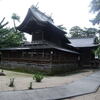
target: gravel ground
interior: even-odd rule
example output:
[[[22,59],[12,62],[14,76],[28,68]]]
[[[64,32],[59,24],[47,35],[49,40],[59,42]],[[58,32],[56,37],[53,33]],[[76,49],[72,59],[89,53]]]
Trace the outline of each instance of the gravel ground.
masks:
[[[12,91],[19,90],[23,90],[28,89],[30,82],[32,82],[32,85],[33,89],[36,88],[43,88],[48,87],[59,86],[64,84],[68,84],[72,82],[80,79],[93,73],[95,72],[92,70],[86,70],[84,71],[79,73],[69,74],[71,75],[57,76],[52,76],[46,77],[41,81],[43,82],[39,83],[35,82],[32,78],[32,74],[20,73],[19,72],[5,71],[3,72],[7,75],[5,76],[0,76],[0,91],[7,91],[14,90]],[[15,86],[13,87],[9,87],[10,79],[13,78],[14,78],[14,82]]]

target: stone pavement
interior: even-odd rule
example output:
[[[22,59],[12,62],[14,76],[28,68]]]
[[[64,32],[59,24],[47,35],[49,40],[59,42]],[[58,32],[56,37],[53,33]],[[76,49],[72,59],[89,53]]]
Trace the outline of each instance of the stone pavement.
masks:
[[[89,76],[82,79],[69,84],[64,85],[60,86],[52,87],[52,88],[36,89],[32,90],[16,91],[0,92],[0,100],[58,100],[65,99],[65,98],[77,96],[91,93],[96,92],[96,91],[100,85],[100,71],[97,72]]]

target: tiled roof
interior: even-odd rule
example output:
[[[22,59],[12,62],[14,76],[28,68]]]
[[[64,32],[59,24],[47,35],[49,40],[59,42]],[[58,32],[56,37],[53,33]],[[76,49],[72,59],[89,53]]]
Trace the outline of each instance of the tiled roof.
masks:
[[[54,49],[66,52],[77,54],[79,54],[79,53],[73,50],[68,49],[60,47],[53,45],[41,45],[39,46],[26,47],[22,47],[8,48],[1,48],[0,51],[4,51],[11,50],[9,51],[14,50],[26,50],[39,49]]]
[[[48,30],[50,34],[56,34],[56,36],[60,37],[62,39],[67,43],[71,43],[70,42],[65,36],[65,34],[66,34],[68,33],[62,30],[56,26],[55,26],[51,17],[49,17],[40,11],[36,8],[34,7],[30,7],[32,8],[29,8],[28,12],[24,20],[17,28],[19,31],[25,32],[31,34],[32,34],[38,30],[46,30],[47,29]]]
[[[71,45],[75,47],[94,47],[100,45],[100,44],[94,44],[94,37],[90,37],[86,38],[87,37],[83,38],[71,38],[69,39],[71,43],[70,45]]]

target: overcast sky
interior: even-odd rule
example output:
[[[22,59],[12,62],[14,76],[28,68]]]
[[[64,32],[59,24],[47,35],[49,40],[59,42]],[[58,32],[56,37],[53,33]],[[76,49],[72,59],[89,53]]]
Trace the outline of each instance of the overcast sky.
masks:
[[[6,17],[6,20],[9,21],[9,25],[7,25],[12,27],[13,24],[12,23],[11,17],[12,13],[15,13],[21,17],[21,22],[22,22],[26,15],[29,7],[32,5],[36,5],[38,2],[39,11],[40,9],[43,13],[44,12],[49,15],[52,15],[52,17],[54,20],[55,25],[59,25],[62,24],[68,29],[69,29],[74,26],[79,26],[83,28],[84,27],[94,27],[91,22],[88,21],[94,17],[93,14],[89,13],[90,7],[89,7],[91,0],[0,0],[0,20],[4,17]],[[18,26],[21,23],[17,23]]]

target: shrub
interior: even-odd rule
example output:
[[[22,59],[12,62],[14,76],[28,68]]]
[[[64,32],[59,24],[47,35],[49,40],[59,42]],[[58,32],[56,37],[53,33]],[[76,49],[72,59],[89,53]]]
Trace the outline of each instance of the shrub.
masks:
[[[33,76],[33,79],[37,82],[41,82],[44,77],[43,74],[38,72],[39,73],[35,73]]]
[[[6,76],[3,70],[3,68],[0,73],[0,76]]]

